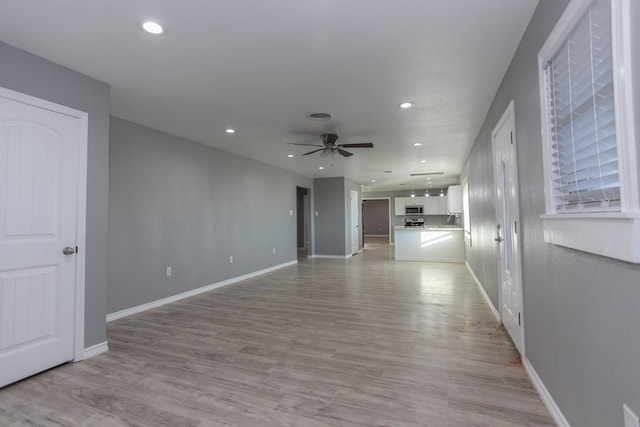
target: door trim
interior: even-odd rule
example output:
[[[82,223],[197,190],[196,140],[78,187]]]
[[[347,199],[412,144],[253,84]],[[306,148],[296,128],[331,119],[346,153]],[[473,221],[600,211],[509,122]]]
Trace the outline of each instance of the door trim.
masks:
[[[354,190],[350,190],[349,214],[350,220],[350,252],[353,256],[361,252],[361,226],[362,221],[360,217],[361,213],[361,198],[359,192]],[[356,221],[354,225],[354,214],[355,212]],[[354,243],[354,233],[356,238]],[[354,195],[355,197],[355,203],[354,200]]]
[[[85,285],[86,239],[86,203],[87,181],[88,121],[88,113],[84,112],[52,102],[2,87],[0,87],[0,97],[57,113],[66,115],[78,119],[80,124],[79,133],[79,161],[77,178],[78,182],[76,244],[79,248],[76,254],[75,289],[74,338],[73,361],[76,362],[85,359],[84,342]]]
[[[519,190],[517,152],[517,140],[515,122],[515,113],[514,100],[511,100],[505,111],[491,133],[492,149],[492,159],[495,160],[495,140],[498,133],[507,122],[510,122],[510,126],[513,132],[512,136],[513,140],[511,151],[513,155],[514,179],[518,193],[514,211],[512,213],[512,218],[520,225]],[[521,232],[520,230],[514,245],[515,251],[513,263],[516,269],[515,278],[518,282],[519,290],[518,294],[519,302],[520,321],[519,328],[519,340],[522,347],[517,349],[521,352],[521,357],[525,357],[525,335],[524,331],[525,321],[525,317],[523,301],[522,262]],[[500,249],[498,249],[498,268],[497,270],[499,282],[498,291],[500,322],[502,323],[503,314],[502,287],[503,283],[501,262],[500,261]],[[500,200],[494,199],[494,207],[498,216]],[[497,165],[494,165],[494,179],[496,179],[497,173]],[[521,224],[518,228],[521,230]]]

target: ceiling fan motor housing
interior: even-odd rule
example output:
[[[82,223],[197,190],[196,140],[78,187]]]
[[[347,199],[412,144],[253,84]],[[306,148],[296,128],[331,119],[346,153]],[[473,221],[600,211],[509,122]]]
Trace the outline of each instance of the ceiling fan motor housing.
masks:
[[[334,133],[325,133],[320,135],[324,145],[335,145],[337,141],[338,137],[338,135]]]

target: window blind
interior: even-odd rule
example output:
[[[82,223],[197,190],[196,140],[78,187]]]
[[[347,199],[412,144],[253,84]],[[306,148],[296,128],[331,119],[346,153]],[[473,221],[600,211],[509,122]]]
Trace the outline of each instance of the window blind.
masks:
[[[550,143],[550,174],[554,204],[557,213],[620,211],[620,186],[615,119],[611,31],[611,13],[609,0],[596,0],[591,5],[578,24],[545,66],[545,75]]]

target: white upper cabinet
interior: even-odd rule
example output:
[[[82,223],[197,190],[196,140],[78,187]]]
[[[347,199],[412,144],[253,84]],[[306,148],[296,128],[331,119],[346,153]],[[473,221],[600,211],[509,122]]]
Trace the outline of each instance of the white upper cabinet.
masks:
[[[405,216],[405,206],[420,205],[424,206],[424,215],[447,215],[447,197],[432,196],[427,198],[423,196],[416,196],[415,198],[407,197],[394,197],[395,206],[394,210],[396,216]]]
[[[395,197],[394,201],[395,207],[395,215],[399,216],[401,215],[405,215],[405,207],[410,200],[411,202],[411,197]]]
[[[446,201],[446,197],[432,196],[428,198],[423,198],[425,202],[424,205],[424,215],[445,215],[447,206]]]

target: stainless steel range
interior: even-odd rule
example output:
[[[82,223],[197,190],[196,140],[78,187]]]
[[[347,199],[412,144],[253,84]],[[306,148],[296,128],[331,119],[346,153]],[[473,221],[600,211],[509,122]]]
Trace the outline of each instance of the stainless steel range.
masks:
[[[408,217],[404,218],[404,226],[407,227],[423,227],[424,225],[424,218],[422,217]]]

